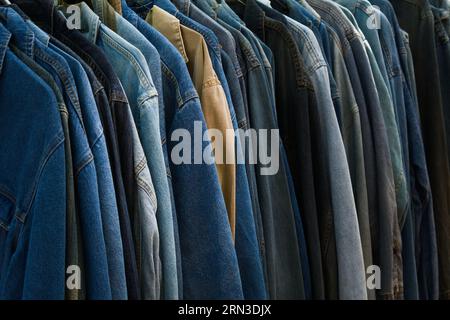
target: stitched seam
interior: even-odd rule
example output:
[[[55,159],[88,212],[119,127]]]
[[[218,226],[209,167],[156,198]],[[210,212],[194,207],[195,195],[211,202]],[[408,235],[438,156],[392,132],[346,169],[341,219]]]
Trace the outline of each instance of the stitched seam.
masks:
[[[125,48],[121,45],[114,41],[107,33],[103,32],[101,33],[104,37],[105,42],[109,44],[112,48],[117,50],[123,57],[129,61],[134,68],[133,68],[136,72],[140,82],[143,87],[146,88],[150,87],[149,91],[154,90],[154,88],[149,81],[134,55],[132,54]]]
[[[193,99],[198,98],[198,93],[194,90],[192,90],[184,91],[185,97],[183,98],[181,94],[180,87],[179,87],[177,79],[170,69],[167,66],[163,60],[162,63],[162,71],[168,78],[173,84],[176,87],[176,91],[178,108],[179,109],[181,110],[186,103]]]
[[[297,86],[302,87],[307,86],[308,82],[305,78],[305,76],[302,71],[302,67],[300,63],[300,58],[298,54],[298,50],[293,40],[283,32],[282,27],[276,23],[266,19],[265,23],[268,27],[274,30],[282,37],[285,42],[287,42],[289,54],[293,59],[294,65],[296,72],[296,76]]]
[[[84,132],[86,132],[82,119],[79,101],[76,93],[72,87],[72,82],[69,77],[69,74],[65,72],[64,68],[59,62],[47,55],[38,48],[37,48],[36,52],[36,56],[41,59],[58,74],[58,76],[63,83],[67,93],[75,110],[81,126]]]
[[[55,137],[53,142],[49,146],[47,154],[40,165],[39,168],[36,179],[33,183],[32,189],[28,202],[25,206],[26,210],[21,214],[16,215],[19,220],[23,222],[26,216],[31,208],[33,200],[37,192],[38,183],[44,170],[46,165],[51,157],[62,144],[64,143],[65,139],[64,134],[61,129],[61,132]]]
[[[94,158],[93,157],[92,153],[89,153],[83,161],[82,161],[80,166],[76,171],[74,175],[74,177],[78,177],[78,176],[85,167],[92,162]]]

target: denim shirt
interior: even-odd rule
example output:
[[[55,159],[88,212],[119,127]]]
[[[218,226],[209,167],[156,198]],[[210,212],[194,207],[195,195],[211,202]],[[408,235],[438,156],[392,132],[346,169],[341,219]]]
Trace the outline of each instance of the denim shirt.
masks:
[[[134,164],[138,194],[134,195],[131,214],[131,218],[136,246],[140,251],[136,251],[138,271],[140,277],[142,297],[148,299],[158,299],[160,295],[160,284],[161,278],[159,252],[159,234],[156,219],[157,200],[147,163],[137,131],[137,126],[143,130],[142,124],[153,121],[158,121],[158,114],[157,93],[152,81],[145,59],[137,48],[128,43],[100,22],[99,17],[85,4],[81,2],[81,21],[83,33],[87,39],[101,47],[110,60],[116,67],[116,72],[121,81],[130,103],[131,110],[135,118],[139,120],[136,125],[132,124],[134,160]],[[154,126],[157,136],[160,130]]]
[[[236,254],[232,240],[224,200],[221,192],[216,170],[214,165],[205,163],[194,165],[185,163],[175,164],[169,157],[167,170],[169,182],[172,186],[177,217],[181,260],[178,264],[182,267],[182,288],[179,294],[180,298],[187,299],[242,299],[243,295],[241,281]],[[172,154],[176,139],[173,135],[175,129],[186,129],[193,137],[194,129],[194,121],[198,121],[202,124],[201,135],[206,131],[206,124],[201,109],[200,100],[191,80],[185,62],[179,53],[162,35],[157,32],[148,24],[140,22],[140,30],[158,50],[161,58],[165,113],[165,125],[167,129],[168,146],[168,154]],[[131,7],[140,14],[147,16],[148,9],[143,7]],[[124,15],[130,9],[123,5]],[[203,148],[211,142],[203,141]],[[211,239],[207,244],[203,239]],[[191,163],[194,158],[191,153]],[[190,190],[197,190],[193,194]]]
[[[8,47],[12,34],[0,22],[0,90],[3,94],[0,110],[0,119],[1,155],[0,164],[2,168],[0,175],[0,299],[64,299],[65,275],[65,267],[66,181],[64,132],[61,123],[61,112],[68,113],[63,105],[58,105],[54,92],[44,81],[14,55]],[[21,141],[26,148],[17,148],[17,138]],[[28,108],[24,114],[23,106],[40,106],[37,108]],[[18,88],[25,89],[19,93]]]

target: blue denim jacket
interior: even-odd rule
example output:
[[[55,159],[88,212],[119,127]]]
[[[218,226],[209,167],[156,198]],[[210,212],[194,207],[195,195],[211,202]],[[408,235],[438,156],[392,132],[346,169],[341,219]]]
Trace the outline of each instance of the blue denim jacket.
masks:
[[[236,235],[236,250],[239,263],[244,294],[245,299],[262,299],[266,298],[266,292],[261,262],[257,240],[251,197],[245,165],[237,163],[236,168],[237,182],[236,189],[236,214],[237,218]],[[217,32],[221,45],[223,44],[225,51],[230,53],[230,57],[234,57],[233,62],[235,77],[241,77],[242,73],[241,69],[237,62],[236,51],[228,36],[221,26],[214,21],[197,8],[192,6],[189,1],[178,1],[177,4],[182,12],[204,26],[209,27]],[[234,130],[238,130],[238,123],[247,123],[244,104],[234,104],[237,119],[233,121]],[[236,138],[236,153],[242,153],[240,141]],[[226,59],[222,59],[224,74],[227,75],[226,64]],[[229,88],[233,89],[233,86],[239,86],[239,82],[229,83]],[[233,103],[235,101],[232,96]]]
[[[94,157],[94,161],[97,177],[103,228],[104,234],[112,294],[113,298],[120,299],[127,299],[126,288],[125,273],[123,251],[119,221],[117,205],[110,164],[106,147],[106,142],[89,79],[81,64],[73,57],[49,42],[50,37],[28,20],[28,24],[40,41],[60,55],[66,60],[72,72],[75,81],[80,102],[80,109],[83,119],[89,144]]]
[[[157,93],[152,81],[145,59],[140,51],[101,23],[99,18],[85,3],[81,3],[81,22],[83,33],[87,39],[101,47],[116,68],[116,72],[121,81],[128,98],[133,116],[136,120],[136,126],[132,124],[137,129],[145,130],[147,124],[158,122],[158,106]],[[136,254],[138,262],[138,270],[140,277],[142,296],[147,299],[158,299],[160,295],[160,282],[161,278],[159,252],[159,234],[156,219],[157,200],[147,163],[139,137],[136,131],[133,141],[134,159],[136,182],[139,188],[138,194],[134,195],[133,212],[131,212],[136,247],[140,249]],[[160,135],[156,125],[147,128],[155,128],[156,132],[148,132],[149,135],[155,134]],[[157,145],[160,146],[159,139]]]
[[[178,299],[175,245],[174,238],[174,231],[172,209],[169,186],[165,169],[164,155],[162,146],[166,138],[165,133],[160,127],[160,111],[164,112],[161,72],[161,66],[160,55],[154,46],[125,18],[116,13],[111,18],[105,14],[110,11],[94,9],[103,23],[114,20],[115,24],[107,27],[114,27],[117,34],[141,51],[148,65],[151,76],[148,81],[153,81],[155,87],[158,93],[158,108],[153,107],[146,112],[147,116],[140,116],[135,118],[143,148],[147,159],[156,193],[158,202],[156,215],[158,222],[158,227],[160,236],[161,254],[163,278],[163,297],[167,299]],[[109,6],[106,0],[104,1],[99,1],[102,6]]]
[[[76,195],[77,199],[77,212],[80,218],[82,243],[86,268],[86,290],[88,299],[111,299],[111,292],[105,243],[103,232],[102,217],[98,187],[97,173],[93,156],[86,133],[86,129],[81,110],[81,104],[74,76],[66,60],[52,48],[46,46],[47,42],[43,42],[38,39],[25,21],[14,11],[8,8],[7,14],[16,35],[15,40],[19,48],[32,57],[57,79],[61,85],[61,89],[66,95],[66,102],[69,113],[69,126],[73,151],[75,183],[78,191]],[[101,138],[103,134],[102,130],[96,130],[97,138]]]
[[[66,205],[65,186],[66,182],[65,167],[64,135],[61,123],[60,112],[68,112],[63,106],[59,107],[52,89],[13,54],[8,47],[12,34],[0,22],[0,90],[2,94],[0,108],[0,135],[2,142],[0,148],[1,152],[0,165],[2,169],[0,173],[0,299],[64,299],[65,277],[65,219]],[[22,141],[19,149],[16,141]]]
[[[167,170],[173,190],[174,200],[177,216],[181,257],[183,293],[179,298],[190,299],[242,299],[243,295],[240,274],[235,250],[233,246],[225,205],[218,180],[217,173],[214,165],[204,163],[200,165],[184,164],[175,164],[169,160],[169,166]],[[175,129],[187,129],[193,137],[194,130],[194,121],[200,121],[202,125],[201,131],[205,132],[206,126],[198,96],[191,80],[184,60],[174,47],[160,34],[145,22],[139,20],[140,31],[145,35],[158,50],[161,58],[165,113],[165,122],[167,130],[168,144],[168,154],[171,154],[175,143],[172,136]],[[124,6],[124,15],[127,16],[130,9]],[[211,142],[203,141],[203,148]],[[204,239],[210,239],[207,244]]]

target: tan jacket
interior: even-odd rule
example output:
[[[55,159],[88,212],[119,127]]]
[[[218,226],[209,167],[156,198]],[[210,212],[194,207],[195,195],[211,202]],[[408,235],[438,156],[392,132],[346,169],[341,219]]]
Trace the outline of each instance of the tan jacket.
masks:
[[[167,38],[178,50],[183,57],[186,63],[194,85],[199,95],[205,120],[209,130],[214,129],[218,130],[223,136],[223,145],[214,139],[215,133],[210,132],[210,136],[215,153],[216,166],[222,190],[227,208],[229,220],[234,239],[235,230],[236,212],[235,206],[236,184],[235,147],[234,132],[228,105],[223,88],[213,68],[206,43],[202,35],[195,31],[182,25],[178,19],[155,5],[145,19]]]

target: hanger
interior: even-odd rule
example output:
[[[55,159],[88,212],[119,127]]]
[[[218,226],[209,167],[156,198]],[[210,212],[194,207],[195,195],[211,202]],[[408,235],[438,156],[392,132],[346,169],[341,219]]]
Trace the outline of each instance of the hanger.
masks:
[[[5,5],[11,5],[11,2],[8,0],[0,0],[0,2],[1,2]]]

